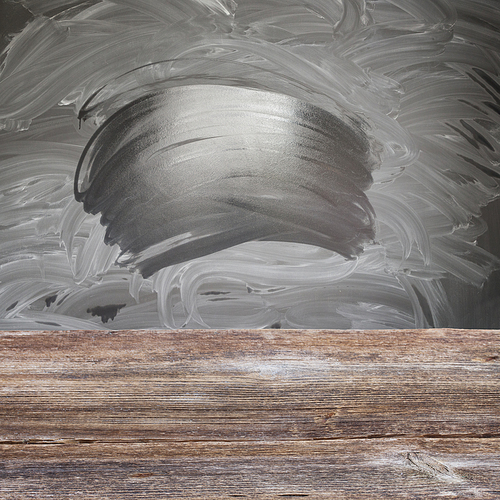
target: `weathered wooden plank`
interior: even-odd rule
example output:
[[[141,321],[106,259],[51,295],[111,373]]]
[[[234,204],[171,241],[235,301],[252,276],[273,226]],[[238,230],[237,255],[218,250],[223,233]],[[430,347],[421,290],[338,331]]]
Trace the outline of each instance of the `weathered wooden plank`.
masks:
[[[361,332],[356,333],[296,332],[191,332],[119,332],[111,334],[99,332],[20,334],[5,334],[1,337],[2,363],[0,378],[2,397],[0,412],[3,439],[54,439],[64,437],[83,439],[104,439],[112,436],[160,438],[172,440],[201,439],[321,439],[381,436],[445,436],[468,435],[495,436],[499,433],[498,334],[491,332],[459,334],[455,332],[434,331],[425,333]]]
[[[379,439],[294,442],[273,442],[177,443],[165,442],[91,443],[61,442],[57,444],[2,445],[0,449],[4,458],[0,474],[1,499],[36,498],[69,498],[79,493],[88,499],[117,498],[228,498],[232,497],[273,498],[301,496],[313,498],[351,498],[355,499],[400,498],[422,499],[437,498],[471,498],[500,499],[500,460],[498,439]]]
[[[67,498],[84,490],[86,498],[210,498],[237,495],[272,499],[281,495],[307,495],[318,498],[430,498],[441,495],[462,498],[499,498],[500,473],[500,333],[495,331],[428,330],[424,331],[238,331],[0,332],[0,498]]]

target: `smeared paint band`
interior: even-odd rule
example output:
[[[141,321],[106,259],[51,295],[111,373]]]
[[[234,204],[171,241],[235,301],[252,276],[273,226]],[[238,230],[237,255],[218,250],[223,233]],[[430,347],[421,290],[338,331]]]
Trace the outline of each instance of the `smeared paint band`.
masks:
[[[247,241],[268,240],[307,243],[332,250],[347,258],[355,258],[374,236],[373,210],[364,192],[372,183],[371,171],[375,165],[369,142],[361,129],[350,127],[339,118],[317,107],[291,97],[269,92],[218,85],[191,85],[167,89],[134,101],[110,117],[96,132],[82,154],[75,178],[75,196],[89,213],[101,213],[101,223],[107,227],[105,242],[121,246],[123,263],[135,265],[145,277],[164,267],[206,255]]]

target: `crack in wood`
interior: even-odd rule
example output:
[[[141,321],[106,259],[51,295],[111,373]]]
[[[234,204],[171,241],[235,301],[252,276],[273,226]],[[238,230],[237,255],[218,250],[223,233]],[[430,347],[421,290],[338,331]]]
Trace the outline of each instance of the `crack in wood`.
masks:
[[[500,434],[479,434],[473,433],[465,434],[451,434],[447,435],[439,434],[380,434],[364,436],[337,437],[302,439],[264,440],[252,439],[241,440],[233,439],[184,439],[186,440],[154,438],[104,440],[98,439],[85,439],[63,438],[51,440],[47,439],[0,440],[0,445],[41,446],[56,446],[82,444],[107,444],[120,445],[160,443],[185,444],[194,444],[201,443],[205,444],[228,443],[236,444],[275,443],[287,443],[285,444],[298,443],[340,441],[362,441],[392,439],[436,439],[445,440],[468,439],[500,439]]]

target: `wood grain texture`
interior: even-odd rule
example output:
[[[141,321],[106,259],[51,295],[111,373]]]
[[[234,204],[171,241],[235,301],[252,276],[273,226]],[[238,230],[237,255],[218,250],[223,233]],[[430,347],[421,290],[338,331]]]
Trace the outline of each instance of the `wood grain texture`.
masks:
[[[500,332],[492,331],[427,330],[423,331],[156,331],[0,332],[0,499],[49,498],[233,498],[280,498],[303,496],[314,498],[500,498]]]

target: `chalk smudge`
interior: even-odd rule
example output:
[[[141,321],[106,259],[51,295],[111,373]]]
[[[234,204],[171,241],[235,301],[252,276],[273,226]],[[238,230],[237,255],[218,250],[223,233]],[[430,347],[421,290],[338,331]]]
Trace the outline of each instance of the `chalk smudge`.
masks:
[[[499,50],[500,10],[493,0],[340,0],[336,2],[296,0],[212,0],[62,1],[23,0],[26,26],[18,25],[0,60],[0,234],[0,327],[5,329],[82,328],[240,327],[349,328],[475,327],[450,299],[453,289],[478,290],[498,266],[497,259],[475,243],[487,229],[480,217],[481,209],[500,195],[500,66]],[[116,304],[116,310],[97,310],[95,304]],[[490,326],[500,326],[498,314]]]

